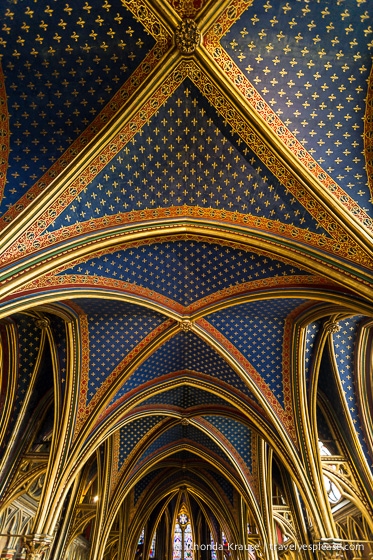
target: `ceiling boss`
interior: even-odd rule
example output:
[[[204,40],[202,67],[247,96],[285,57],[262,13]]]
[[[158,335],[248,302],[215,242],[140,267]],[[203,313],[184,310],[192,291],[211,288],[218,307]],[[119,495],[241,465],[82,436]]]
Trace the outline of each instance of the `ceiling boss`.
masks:
[[[201,34],[194,20],[187,18],[182,21],[178,27],[175,32],[175,42],[176,46],[182,54],[188,55],[194,53],[196,49],[200,43],[201,39]]]

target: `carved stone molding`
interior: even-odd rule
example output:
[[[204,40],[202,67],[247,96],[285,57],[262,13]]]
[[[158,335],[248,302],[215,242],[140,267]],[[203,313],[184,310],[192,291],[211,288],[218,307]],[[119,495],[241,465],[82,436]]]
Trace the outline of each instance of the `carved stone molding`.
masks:
[[[331,334],[335,334],[340,331],[341,327],[338,322],[334,321],[327,321],[329,322],[325,323],[325,331]]]
[[[49,319],[44,317],[43,318],[39,318],[35,320],[35,322],[36,326],[42,330],[46,329],[49,327],[50,323]]]

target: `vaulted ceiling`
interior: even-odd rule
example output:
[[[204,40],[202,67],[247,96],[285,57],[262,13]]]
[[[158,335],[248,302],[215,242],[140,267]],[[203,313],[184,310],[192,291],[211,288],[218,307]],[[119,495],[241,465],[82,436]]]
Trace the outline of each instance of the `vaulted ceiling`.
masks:
[[[372,285],[373,89],[372,64],[373,42],[373,7],[366,0],[311,1],[227,0],[219,2],[200,0],[104,0],[80,3],[40,0],[27,3],[18,0],[0,6],[0,78],[1,298],[2,333],[7,381],[2,387],[6,423],[3,429],[3,461],[11,488],[15,455],[26,452],[20,441],[7,449],[9,434],[27,424],[41,400],[54,403],[51,454],[46,463],[45,500],[35,523],[35,533],[52,533],[56,521],[50,512],[59,509],[75,476],[100,448],[110,459],[105,523],[101,530],[108,532],[123,499],[132,488],[137,500],[161,500],[181,486],[208,504],[210,488],[228,512],[234,491],[245,498],[261,531],[266,531],[260,514],[263,441],[270,446],[288,471],[296,474],[303,499],[312,500],[305,457],[317,440],[317,425],[303,426],[305,409],[314,423],[317,400],[333,402],[352,455],[357,444],[365,452],[356,454],[362,485],[371,483],[372,441],[369,406],[359,393],[369,375],[364,365],[371,319]],[[322,516],[313,505],[314,524]],[[171,485],[163,486],[165,472]]]

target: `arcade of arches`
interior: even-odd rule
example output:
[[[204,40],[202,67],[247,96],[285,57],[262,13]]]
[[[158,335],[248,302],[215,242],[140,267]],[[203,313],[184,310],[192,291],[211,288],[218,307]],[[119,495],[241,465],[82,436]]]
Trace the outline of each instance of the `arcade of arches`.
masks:
[[[372,381],[373,257],[373,2],[366,0],[11,0],[0,2],[0,364],[0,558],[35,560],[301,560],[340,558],[350,560],[373,558],[373,385]]]

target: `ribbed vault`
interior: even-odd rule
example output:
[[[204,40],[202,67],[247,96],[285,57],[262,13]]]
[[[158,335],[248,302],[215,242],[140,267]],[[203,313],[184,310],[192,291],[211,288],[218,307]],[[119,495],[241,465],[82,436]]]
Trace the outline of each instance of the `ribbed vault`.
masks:
[[[17,1],[0,6],[0,362],[0,470],[0,557],[15,558],[25,547],[27,560],[172,559],[174,531],[183,514],[189,519],[194,545],[226,543],[216,556],[201,547],[192,560],[228,559],[227,542],[250,546],[230,552],[233,560],[277,559],[282,545],[311,545],[295,553],[306,560],[314,557],[311,546],[353,541],[365,544],[356,559],[371,556],[373,461],[371,354],[372,348],[372,49],[372,6],[363,0],[271,2],[267,0],[102,0],[80,3],[36,0],[28,5]],[[290,550],[281,551],[286,559],[296,558]]]

